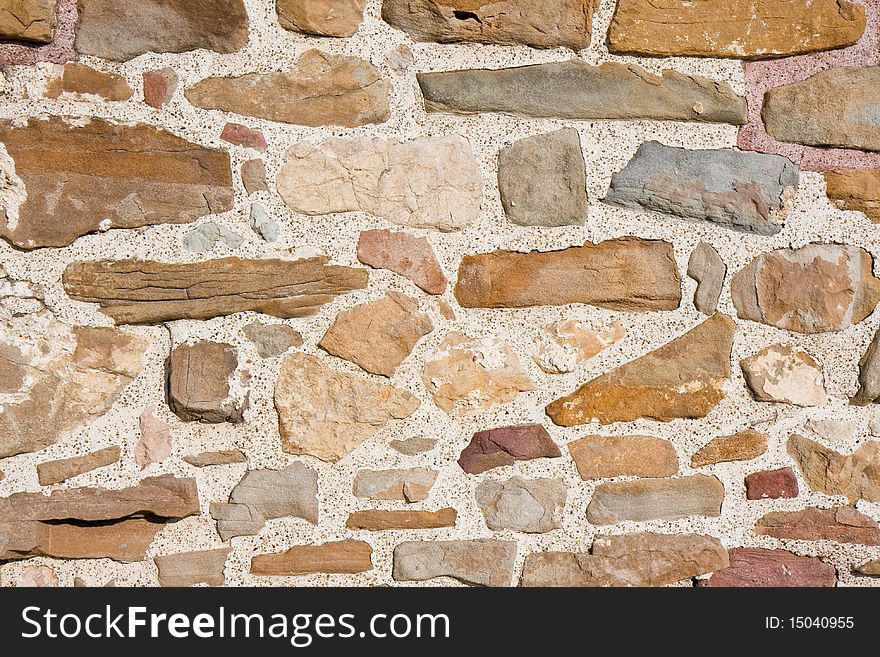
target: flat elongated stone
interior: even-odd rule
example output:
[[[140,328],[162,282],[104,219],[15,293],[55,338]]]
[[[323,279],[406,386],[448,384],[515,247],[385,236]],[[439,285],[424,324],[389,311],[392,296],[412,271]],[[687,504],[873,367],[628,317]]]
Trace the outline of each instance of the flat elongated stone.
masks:
[[[118,61],[126,61],[148,52],[179,53],[203,48],[222,53],[232,53],[244,47],[248,41],[248,15],[243,0],[201,0],[197,3],[186,0],[78,0],[79,19],[76,34],[76,49],[78,53]]]
[[[462,452],[458,461],[461,468],[469,474],[480,474],[493,468],[513,465],[516,461],[540,458],[556,458],[561,456],[561,452],[544,427],[537,424],[527,424],[486,430],[475,433],[467,447]]]
[[[56,0],[17,0],[12,2],[6,1],[0,9],[0,39],[6,39],[36,43],[51,43],[54,33]]]
[[[147,261],[107,261],[74,263],[65,270],[62,279],[65,290],[74,300],[100,304],[103,312],[121,324],[150,324],[179,319],[205,319],[249,311],[260,312],[282,318],[310,316],[337,295],[367,286],[368,274],[365,270],[327,264],[329,257],[315,257],[299,260],[222,258],[205,262],[171,264]]]
[[[800,406],[820,406],[825,404],[828,400],[824,385],[824,376],[821,365],[814,360],[809,354],[786,345],[772,345],[740,361],[744,376],[749,387],[758,401],[764,401],[788,403]]]
[[[675,418],[703,418],[726,396],[722,386],[730,378],[730,359],[735,326],[732,320],[719,312],[689,331],[659,348],[588,382],[571,394],[547,405],[546,412],[556,425],[573,426],[598,420],[602,424],[632,421],[639,418],[669,421]]]
[[[450,577],[471,585],[500,587],[511,586],[517,549],[516,542],[485,539],[455,541],[424,541],[399,543],[394,551],[393,576],[396,581],[425,581],[440,577]]]
[[[799,167],[785,157],[752,152],[742,152],[729,149],[713,150],[693,150],[667,146],[654,141],[642,143],[625,168],[613,175],[604,202],[630,209],[655,211],[691,220],[707,221],[729,228],[764,235],[774,235],[782,229],[785,217],[795,196],[799,181]]]
[[[799,511],[780,511],[768,513],[757,521],[754,530],[756,534],[770,536],[775,538],[812,541],[819,540],[827,540],[844,543],[880,546],[880,527],[871,517],[862,514],[852,507],[843,506],[824,509],[809,507]]]
[[[545,306],[584,303],[613,310],[636,311],[672,310],[678,308],[681,300],[681,280],[675,261],[672,245],[663,241],[625,237],[558,251],[521,253],[503,250],[464,257],[460,263],[455,295],[461,306],[469,308],[492,308]]]
[[[184,421],[195,421],[214,424],[226,422],[239,423],[243,421],[243,412],[247,404],[247,396],[239,397],[231,392],[230,384],[233,376],[238,367],[238,353],[231,345],[205,341],[200,341],[193,344],[185,344],[177,347],[172,351],[167,365],[168,377],[167,393],[169,408]]]
[[[437,511],[389,510],[369,510],[354,512],[349,515],[346,524],[347,528],[355,530],[382,531],[395,530],[418,530],[454,527],[457,519],[457,510],[450,508],[444,508]]]
[[[746,496],[748,500],[774,499],[785,499],[796,498],[800,492],[797,478],[792,468],[787,467],[774,470],[756,472],[745,476],[744,483],[746,490]]]
[[[812,490],[830,495],[841,495],[846,497],[852,505],[862,498],[869,502],[880,502],[880,441],[866,441],[850,454],[843,455],[808,438],[793,433],[789,438],[786,449],[798,466],[803,477]]]
[[[562,320],[546,326],[538,335],[537,344],[538,349],[532,358],[546,374],[561,374],[575,371],[580,363],[589,359],[620,340],[626,335],[626,330],[615,320],[601,328],[593,329],[589,323],[573,320]]]
[[[220,135],[221,139],[232,144],[254,149],[261,152],[265,152],[269,147],[262,132],[237,123],[230,122],[225,125]]]
[[[545,533],[561,527],[562,513],[566,502],[568,489],[562,479],[526,479],[516,476],[503,481],[486,479],[475,489],[476,501],[482,512],[489,530],[502,531],[508,530],[529,533]]]
[[[389,446],[396,451],[407,456],[413,456],[431,451],[437,446],[438,442],[436,438],[418,436],[402,440],[393,440],[389,442]]]
[[[568,444],[568,448],[574,460],[581,478],[585,480],[603,479],[621,476],[654,477],[671,477],[679,472],[679,462],[674,447],[669,441],[649,436],[606,436],[592,435],[574,441]]]
[[[108,228],[132,228],[165,223],[190,223],[202,216],[231,210],[233,197],[230,159],[226,152],[204,148],[163,130],[140,124],[125,126],[94,118],[87,119],[83,125],[70,125],[61,118],[29,119],[24,126],[8,121],[0,122],[0,139],[15,162],[15,172],[25,186],[27,198],[18,209],[17,222],[8,217],[0,229],[0,236],[21,249],[68,246],[81,236]]]
[[[811,146],[849,148],[871,151],[880,151],[880,118],[877,107],[880,102],[880,66],[869,66],[862,68],[834,68],[822,71],[805,80],[784,86],[770,89],[765,95],[762,116],[768,134],[778,141],[796,143]]]
[[[436,295],[443,294],[446,290],[448,281],[427,238],[412,236],[406,233],[383,230],[367,230],[360,234],[357,249],[357,256],[359,261],[371,267],[387,269],[407,278],[427,293]]]
[[[880,223],[880,169],[871,169],[865,170],[854,169],[850,170],[834,170],[824,172],[827,196],[837,208],[846,210],[863,212],[873,223]]]
[[[672,534],[638,533],[618,536],[598,537],[594,540],[591,553],[551,552],[540,552],[527,555],[523,568],[521,587],[587,587],[662,586],[722,569],[729,565],[728,553],[717,539],[699,534]]]
[[[209,586],[222,586],[225,582],[225,565],[231,548],[226,547],[212,550],[190,552],[159,556],[153,558],[158,570],[158,580],[161,587],[187,587],[205,583]]]
[[[626,521],[640,522],[657,519],[670,521],[690,516],[719,516],[724,498],[724,486],[716,476],[693,475],[671,479],[644,479],[602,483],[597,486],[587,510],[587,520],[594,524],[614,524]]]
[[[747,122],[746,100],[734,94],[728,84],[697,76],[690,76],[666,69],[659,77],[638,66],[606,61],[596,68],[577,58],[566,61],[495,70],[480,69],[418,74],[417,78],[424,96],[427,111],[463,114],[498,112],[521,116],[584,120],[616,119],[631,120],[666,120],[742,124]]]
[[[694,295],[694,305],[698,311],[708,315],[713,314],[716,310],[728,268],[715,249],[709,244],[705,242],[700,242],[691,254],[688,264],[687,275],[698,283]]]
[[[382,7],[382,18],[394,27],[407,32],[415,41],[433,41],[442,43],[471,42],[510,45],[522,44],[536,48],[568,47],[576,51],[589,48],[592,28],[592,17],[595,7],[593,0],[561,0],[548,4],[535,4],[525,0],[474,1],[470,0],[384,0]]]
[[[413,468],[411,469],[372,470],[361,470],[356,474],[353,484],[353,493],[356,497],[374,500],[401,500],[411,503],[426,500],[438,476],[437,471],[426,468]]]
[[[76,476],[110,465],[119,461],[121,454],[120,446],[112,446],[80,456],[40,463],[36,466],[40,485],[47,486],[60,483]]]
[[[761,59],[842,48],[855,44],[865,31],[866,20],[864,8],[858,3],[834,0],[702,0],[696,3],[685,0],[620,0],[613,16],[608,37],[609,50],[614,53],[644,56],[694,56],[720,58]]]
[[[96,96],[108,101],[124,101],[130,99],[133,93],[124,76],[115,73],[103,72],[79,63],[68,63],[55,69],[46,86],[45,97],[52,99],[65,98],[69,97],[75,100],[82,100],[90,96]]]
[[[368,543],[356,540],[345,540],[315,545],[305,545],[295,546],[283,553],[258,555],[252,558],[250,570],[251,574],[261,576],[295,576],[320,573],[354,574],[372,570],[373,566],[371,560],[372,548]]]
[[[855,569],[856,573],[858,574],[870,576],[880,576],[880,559],[866,562]]]
[[[708,579],[698,580],[697,586],[708,587],[833,587],[837,585],[837,575],[835,567],[815,557],[800,556],[784,550],[775,550],[759,548],[734,548],[729,551],[730,567],[714,572]]]
[[[195,467],[204,467],[220,465],[225,465],[248,462],[246,457],[239,449],[229,449],[231,450],[207,451],[195,455],[183,456],[181,459]]]
[[[340,37],[351,36],[357,32],[362,21],[366,0],[277,0],[276,7],[279,22],[283,28],[317,36]]]
[[[859,247],[834,244],[809,244],[797,249],[779,249],[758,256],[732,278],[731,291],[733,302],[739,317],[789,330],[808,334],[843,330],[860,322],[872,313],[880,297],[880,279],[873,276],[873,257],[869,252]]]
[[[198,107],[296,125],[354,127],[383,122],[389,118],[389,102],[390,86],[371,63],[359,58],[325,53],[317,50],[307,50],[299,59],[292,72],[253,73],[235,77],[212,77],[202,80],[186,90],[185,95],[188,101]]]
[[[752,460],[765,453],[768,448],[768,435],[752,429],[746,429],[731,435],[720,436],[713,439],[694,454],[691,461],[691,467],[696,468],[721,462],[744,461]]]

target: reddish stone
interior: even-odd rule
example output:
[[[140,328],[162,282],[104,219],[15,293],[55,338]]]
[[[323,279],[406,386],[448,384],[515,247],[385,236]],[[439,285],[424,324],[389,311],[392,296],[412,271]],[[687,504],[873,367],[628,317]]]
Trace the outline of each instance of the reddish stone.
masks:
[[[438,295],[446,291],[448,281],[427,238],[423,237],[415,237],[406,233],[386,230],[368,230],[361,233],[357,249],[357,256],[359,261],[371,267],[387,269],[407,278],[427,293]]]
[[[224,128],[220,136],[223,140],[236,145],[252,148],[259,151],[264,152],[268,149],[268,145],[264,136],[261,132],[236,123],[227,123]]]
[[[715,572],[707,579],[698,581],[696,586],[705,587],[835,587],[838,580],[835,567],[815,557],[800,556],[784,550],[775,550],[759,548],[735,548],[728,551],[730,562],[730,567]]]
[[[461,453],[458,463],[464,471],[470,474],[479,474],[493,468],[511,465],[517,461],[541,458],[553,458],[561,456],[561,452],[544,427],[536,424],[528,424],[487,430],[475,433],[470,443]]]
[[[178,86],[179,78],[176,72],[170,66],[162,69],[154,71],[148,71],[143,73],[143,84],[144,102],[148,105],[158,109],[168,104],[171,100]]]
[[[75,35],[75,27],[78,19],[77,0],[57,0],[55,26],[52,41],[44,46],[38,47],[17,43],[0,43],[0,65],[32,65],[38,62],[64,63],[78,60],[78,55],[74,47]]]
[[[778,469],[753,473],[745,477],[746,496],[748,500],[795,498],[800,494],[797,479],[792,468],[786,467]]]
[[[876,546],[880,546],[880,526],[871,518],[857,511],[854,507],[843,506],[829,509],[809,507],[802,510],[789,512],[785,511],[768,513],[757,521],[754,531],[758,534],[782,539],[805,540],[829,540],[837,542]]]

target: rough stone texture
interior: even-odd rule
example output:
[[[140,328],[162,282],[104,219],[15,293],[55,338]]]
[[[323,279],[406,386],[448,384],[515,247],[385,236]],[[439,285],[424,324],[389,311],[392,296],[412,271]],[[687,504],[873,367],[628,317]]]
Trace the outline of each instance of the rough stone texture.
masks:
[[[268,145],[262,132],[252,129],[240,124],[230,122],[225,125],[221,133],[220,138],[225,141],[232,144],[249,148],[262,152],[264,152],[268,149]]]
[[[638,120],[642,119],[744,124],[747,119],[746,101],[732,91],[728,84],[697,76],[690,76],[667,69],[659,77],[634,64],[606,62],[594,67],[577,58],[566,61],[495,70],[480,69],[418,74],[417,78],[424,96],[426,111],[465,114],[496,112],[529,117],[547,117],[580,120],[617,119]]]
[[[227,422],[238,423],[243,421],[243,412],[247,405],[247,396],[235,395],[230,386],[232,377],[238,368],[238,354],[234,347],[228,344],[202,341],[192,344],[184,344],[172,350],[168,363],[168,381],[167,392],[169,408],[183,420],[189,422],[195,421],[213,424]]]
[[[203,467],[234,464],[248,462],[246,457],[239,449],[232,449],[228,450],[224,450],[203,452],[195,455],[183,456],[182,460],[195,467]]]
[[[248,311],[260,312],[282,318],[310,316],[337,295],[367,286],[368,276],[366,270],[326,264],[330,259],[322,256],[298,260],[226,258],[196,263],[166,263],[136,260],[85,262],[74,263],[67,268],[62,279],[65,290],[74,300],[100,304],[103,312],[121,324],[151,324],[177,319],[206,319]]]
[[[240,174],[247,193],[251,195],[259,191],[268,191],[267,175],[264,161],[260,159],[252,159],[243,163],[241,167]]]
[[[716,538],[697,534],[666,535],[651,533],[637,533],[618,536],[598,537],[594,540],[591,553],[552,552],[538,552],[527,555],[523,569],[521,587],[590,587],[663,586],[725,568],[729,565],[728,553]]]
[[[544,372],[550,374],[562,374],[575,371],[580,363],[589,359],[625,337],[626,331],[617,321],[613,321],[603,330],[593,330],[577,320],[564,320],[547,326],[540,332],[537,341],[538,352],[532,358]]]
[[[74,47],[75,27],[77,20],[77,13],[76,0],[49,0],[54,6],[54,27],[50,40],[43,43],[0,39],[0,65],[21,65],[28,66],[43,62],[63,63],[77,59],[78,55]],[[16,19],[16,30],[20,30],[21,26]]]
[[[47,486],[60,483],[77,476],[118,462],[121,455],[121,449],[117,446],[112,446],[80,456],[44,462],[37,465],[38,480],[41,486]]]
[[[185,234],[181,242],[184,249],[189,252],[199,254],[211,251],[221,244],[230,249],[235,249],[241,246],[244,241],[242,236],[222,225],[212,222],[202,224],[195,229]]]
[[[515,224],[526,226],[554,227],[570,225],[583,226],[587,218],[588,208],[587,182],[584,159],[579,135],[576,129],[565,128],[549,133],[526,138],[503,148],[499,154],[498,169],[498,182],[503,208],[508,219]]]
[[[30,119],[23,125],[8,121],[0,121],[0,139],[15,162],[15,172],[24,185],[28,197],[18,210],[17,223],[7,218],[0,230],[0,236],[22,249],[68,246],[81,236],[110,228],[134,228],[164,223],[189,223],[204,215],[229,211],[232,207],[233,191],[229,156],[225,152],[204,148],[163,130],[140,124],[128,126],[93,118],[74,124],[53,116],[46,120]]]
[[[880,576],[880,560],[871,560],[859,566],[855,569],[858,574],[869,576]]]
[[[286,204],[296,212],[311,215],[363,211],[399,225],[448,231],[458,230],[470,224],[479,215],[483,186],[478,166],[468,141],[458,135],[445,135],[402,142],[375,137],[333,138],[323,142],[297,144],[288,151],[288,160],[277,175],[277,189]]]
[[[360,376],[338,372],[330,369],[314,356],[294,352],[283,359],[275,388],[274,402],[279,415],[279,426],[284,452],[314,456],[325,461],[336,462],[377,433],[389,420],[406,418],[419,407],[420,401],[407,391]]]
[[[833,587],[837,585],[837,575],[835,567],[815,557],[799,556],[788,551],[757,548],[735,548],[728,551],[730,563],[730,567],[714,572],[708,579],[698,580],[697,585],[703,587]]]
[[[880,397],[880,330],[878,330],[865,353],[859,362],[859,375],[858,379],[859,387],[851,402],[857,405],[865,405],[877,402]]]
[[[170,103],[179,85],[179,77],[177,73],[173,68],[167,67],[152,71],[145,71],[142,76],[143,82],[143,88],[144,102],[148,105],[156,109],[160,109]]]
[[[880,223],[880,169],[871,169],[867,170],[833,170],[824,172],[824,176],[828,198],[840,209],[863,212],[872,223]]]
[[[402,454],[409,456],[415,456],[432,450],[438,445],[438,439],[427,437],[414,437],[403,440],[393,440],[389,442],[389,447]]]
[[[212,502],[210,506],[210,516],[217,521],[217,530],[222,540],[226,541],[238,536],[256,536],[262,530],[266,523],[266,518],[254,507],[249,505],[218,502]]]
[[[642,479],[631,481],[607,482],[598,485],[587,508],[587,519],[590,523],[600,525],[631,521],[640,522],[657,519],[669,521],[690,516],[720,516],[725,491],[722,483],[717,477],[698,474],[674,479]]]
[[[825,389],[822,368],[809,354],[786,345],[771,345],[740,362],[746,382],[757,400],[762,401],[787,403],[802,406],[821,406],[828,402],[828,398]]]
[[[772,470],[757,472],[747,475],[744,480],[746,491],[746,499],[751,500],[774,499],[787,499],[796,498],[799,494],[799,488],[797,478],[794,471],[789,467]]]
[[[695,453],[691,460],[691,467],[696,468],[723,462],[744,461],[752,460],[767,452],[768,446],[768,435],[752,429],[746,429],[733,434],[714,438]]]
[[[163,420],[156,416],[157,408],[153,407],[144,411],[139,418],[140,437],[135,448],[134,459],[137,464],[143,470],[151,464],[160,462],[168,458],[172,454],[171,426]]]
[[[503,481],[486,479],[475,490],[477,504],[482,512],[489,530],[504,531],[508,530],[527,533],[544,533],[562,527],[562,515],[567,497],[568,489],[563,479],[526,479],[515,476]]]
[[[319,545],[303,545],[295,546],[283,553],[258,555],[253,557],[250,570],[251,574],[261,576],[296,576],[314,573],[332,573],[353,574],[372,570],[372,547],[366,542],[354,540],[343,540]]]
[[[372,64],[359,58],[325,53],[314,49],[302,54],[292,72],[252,73],[236,77],[212,77],[202,80],[186,90],[185,95],[188,101],[197,107],[220,110],[246,116],[297,125],[354,127],[383,122],[389,118],[389,100],[390,86]]]
[[[475,433],[467,447],[463,450],[458,460],[460,467],[469,474],[480,474],[490,469],[512,465],[517,461],[561,457],[561,452],[544,427],[537,424],[527,424],[486,430]]]
[[[450,508],[444,508],[437,511],[389,510],[369,510],[353,512],[347,517],[346,528],[354,530],[380,531],[397,530],[421,530],[454,527],[457,519],[457,510]]]
[[[78,0],[79,21],[76,33],[76,48],[79,53],[117,61],[126,61],[148,52],[179,53],[203,48],[221,53],[231,53],[243,48],[248,42],[248,16],[243,0],[200,0],[197,4],[186,0]]]
[[[362,21],[366,0],[277,0],[275,4],[279,23],[286,29],[293,30],[316,36],[339,37],[351,36],[357,32]]]
[[[614,53],[647,56],[687,56],[756,59],[799,54],[841,48],[855,44],[864,32],[866,23],[863,5],[843,0],[711,0],[694,3],[686,0],[622,0],[618,3],[608,34],[609,50]]]
[[[503,404],[512,401],[518,393],[534,389],[534,385],[523,370],[516,354],[507,344],[490,337],[472,338],[455,331],[449,333],[439,347],[439,351],[425,361],[422,380],[437,406],[449,413],[463,414],[482,411],[496,404]]]
[[[799,168],[788,159],[780,156],[730,150],[695,150],[671,147],[654,141],[642,143],[625,168],[613,175],[605,202],[635,210],[655,211],[691,220],[707,221],[729,228],[764,235],[775,235],[781,230],[799,184]]]
[[[279,238],[280,229],[278,224],[271,218],[265,208],[256,202],[250,205],[250,212],[249,221],[251,229],[261,238],[267,242],[277,242]]]
[[[44,97],[51,99],[57,99],[68,94],[75,100],[86,100],[92,95],[108,101],[124,101],[130,99],[134,93],[123,75],[99,71],[79,63],[69,63],[62,66],[57,66],[48,80]]]
[[[433,330],[433,324],[427,315],[420,313],[418,301],[396,291],[390,291],[381,299],[356,306],[339,314],[317,345],[332,355],[353,362],[369,373],[391,377],[403,361],[408,357],[419,340]]]
[[[211,550],[190,552],[159,556],[153,558],[158,570],[158,580],[161,587],[187,587],[199,584],[205,584],[209,586],[222,586],[225,582],[225,565],[232,548],[227,547]]]
[[[583,385],[570,395],[552,402],[545,411],[557,426],[574,426],[598,420],[601,424],[632,421],[639,418],[669,421],[675,418],[704,418],[725,396],[723,386],[730,376],[730,357],[735,326],[732,320],[719,312],[692,329],[656,350],[596,378]]]
[[[357,247],[357,257],[360,262],[371,267],[387,269],[408,279],[427,293],[435,295],[443,294],[446,290],[448,281],[430,243],[426,237],[417,237],[404,233],[385,230],[368,230],[361,232]]]
[[[474,1],[470,0],[384,0],[382,7],[382,18],[396,28],[404,31],[416,41],[434,41],[442,43],[471,42],[510,45],[522,44],[536,48],[549,48],[566,47],[576,51],[589,48],[592,29],[592,17],[596,4],[595,0],[561,0],[548,4],[535,4],[525,0]]]
[[[460,263],[455,295],[460,305],[466,308],[513,308],[584,303],[612,310],[635,311],[673,310],[679,307],[681,299],[681,282],[671,245],[663,241],[625,237],[594,244],[587,242],[581,247],[572,247],[558,251],[522,253],[504,250],[467,256]]]
[[[649,436],[609,436],[591,435],[567,444],[582,479],[586,480],[603,479],[621,476],[654,477],[671,477],[679,472],[679,461],[673,445],[669,441]]]
[[[288,326],[281,324],[263,324],[256,320],[243,327],[242,332],[254,345],[260,358],[273,358],[282,355],[292,348],[301,347],[303,343],[303,339],[300,333]]]
[[[880,279],[873,276],[873,257],[867,250],[853,246],[814,243],[795,249],[780,249],[763,254],[754,259],[731,279],[731,292],[734,305],[740,318],[759,322],[780,328],[808,334],[843,330],[860,322],[872,313],[880,297]]]
[[[709,315],[713,314],[717,309],[719,299],[723,288],[727,270],[727,266],[713,247],[705,242],[700,242],[692,252],[688,262],[687,275],[698,283],[694,296],[694,306],[702,313]]]
[[[437,471],[426,468],[414,468],[394,470],[359,470],[354,479],[352,492],[355,497],[376,500],[399,500],[411,503],[422,501],[428,498],[431,489],[434,485],[438,475]]]
[[[517,546],[516,542],[485,539],[476,540],[408,542],[401,543],[394,549],[393,576],[396,581],[425,581],[441,577],[450,577],[471,585],[500,587],[509,586],[513,577]]]
[[[840,442],[849,438],[855,433],[858,428],[858,423],[844,420],[838,420],[831,418],[811,418],[805,424],[806,428],[815,434],[829,441],[836,442]]]
[[[32,43],[48,43],[52,41],[55,23],[56,0],[18,0],[11,2],[5,2],[0,9],[0,39],[7,39]]]
[[[37,588],[43,588],[56,587],[60,584],[55,570],[47,566],[31,566],[24,569],[18,583],[18,587]]]
[[[840,495],[845,496],[852,505],[861,499],[871,502],[880,502],[880,442],[874,441],[865,442],[849,455],[843,455],[803,436],[794,434],[789,437],[786,450],[798,466],[805,481],[815,491],[835,496]]]
[[[809,507],[799,511],[782,511],[770,512],[758,520],[754,529],[754,533],[782,539],[805,540],[810,541],[827,540],[844,543],[880,546],[880,527],[872,518],[861,513],[852,507],[844,506],[825,509]]]

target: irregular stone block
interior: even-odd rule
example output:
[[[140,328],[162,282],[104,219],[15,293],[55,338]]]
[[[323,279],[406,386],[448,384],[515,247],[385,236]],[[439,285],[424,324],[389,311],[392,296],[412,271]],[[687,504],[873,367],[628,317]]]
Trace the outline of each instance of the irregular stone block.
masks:
[[[130,99],[133,93],[124,76],[115,73],[103,72],[79,63],[67,63],[54,69],[46,85],[45,97],[50,99],[67,98],[74,100],[86,100],[90,96],[95,96],[108,101],[124,101]]]
[[[425,500],[429,495],[431,489],[436,481],[438,475],[437,471],[426,468],[374,470],[358,470],[353,483],[353,496],[374,500],[401,500],[411,503]]]
[[[136,463],[143,469],[156,462],[160,462],[168,458],[172,452],[171,429],[170,425],[155,415],[157,408],[153,407],[144,411],[139,418],[140,437],[135,448],[134,458]]]
[[[243,422],[243,412],[247,405],[247,394],[232,391],[230,384],[239,364],[237,351],[231,345],[204,341],[200,341],[193,344],[185,344],[177,347],[172,351],[167,365],[168,377],[167,392],[168,404],[172,411],[184,421],[217,424],[225,422],[238,423]]]
[[[198,584],[206,584],[210,586],[222,586],[225,582],[225,565],[231,548],[227,547],[213,550],[198,551],[159,556],[155,556],[154,561],[158,570],[158,580],[161,587],[189,587]]]
[[[425,581],[440,577],[450,577],[470,585],[502,587],[511,586],[517,549],[517,542],[480,539],[456,541],[418,541],[401,543],[394,549],[393,576],[396,581]]]
[[[268,149],[268,145],[262,132],[237,123],[228,122],[224,127],[219,138],[231,144],[250,148],[264,153]]]
[[[56,0],[18,0],[14,2],[5,2],[3,7],[0,7],[0,39],[21,41],[44,44],[52,41],[55,25]]]
[[[746,461],[754,459],[765,453],[768,448],[768,435],[752,429],[746,429],[731,435],[716,437],[697,451],[692,458],[691,467],[696,468],[723,462]]]
[[[290,327],[282,324],[263,324],[256,320],[244,326],[242,330],[244,334],[256,347],[258,354],[261,358],[273,358],[282,355],[292,348],[300,347],[304,344],[301,334]]]
[[[697,281],[697,288],[694,295],[694,305],[698,311],[708,315],[713,314],[716,310],[728,268],[715,249],[709,244],[705,242],[700,242],[691,254],[688,264],[687,276]]]
[[[353,574],[372,570],[373,566],[371,561],[372,547],[366,542],[355,540],[345,540],[315,545],[305,545],[295,546],[283,553],[258,555],[252,558],[250,571],[252,575],[263,576],[297,576],[318,573]]]
[[[433,438],[425,437],[415,437],[403,440],[393,440],[389,442],[389,447],[402,454],[409,456],[413,456],[433,450],[437,446],[438,440]]]
[[[153,71],[145,71],[143,74],[143,85],[144,103],[156,109],[159,109],[169,104],[177,90],[179,82],[179,76],[173,68],[166,67],[161,69]]]
[[[665,520],[670,521],[690,516],[720,517],[725,490],[717,476],[694,475],[672,479],[644,479],[603,483],[598,485],[587,508],[587,520],[596,525],[613,524],[627,521],[642,522],[650,520]]]
[[[856,574],[871,576],[880,576],[880,559],[869,561],[857,567],[855,570]]]
[[[417,237],[404,233],[385,230],[367,230],[360,234],[357,249],[357,257],[360,262],[371,267],[387,269],[408,279],[427,293],[436,295],[443,294],[446,290],[448,281],[429,241],[424,237]]]
[[[679,472],[679,462],[675,449],[669,441],[649,436],[608,436],[592,435],[569,443],[568,447],[582,480],[606,479],[621,476],[654,477],[671,477]]]
[[[774,470],[757,472],[747,475],[743,481],[746,488],[746,496],[748,500],[775,499],[785,499],[796,498],[799,494],[799,488],[797,478],[794,471],[789,467]]]
[[[362,21],[366,0],[276,0],[276,10],[279,22],[284,29],[299,31],[311,35],[331,37],[345,37],[355,35]]]
[[[545,533],[561,527],[562,513],[566,502],[568,489],[562,479],[526,479],[515,476],[503,481],[486,479],[476,489],[476,501],[484,516],[486,524],[490,530],[497,531],[508,530],[529,533]]]
[[[822,367],[809,354],[786,345],[772,345],[740,361],[744,376],[749,387],[757,400],[763,401],[789,403],[800,406],[821,406],[829,401],[825,391]]]
[[[759,548],[734,548],[729,551],[730,567],[715,572],[707,579],[697,580],[697,587],[833,587],[837,585],[837,575],[835,567],[815,557],[800,556],[784,550],[775,550]]]
[[[853,507],[844,506],[825,509],[809,507],[799,511],[781,511],[768,513],[757,521],[754,530],[756,534],[770,536],[774,538],[811,541],[826,540],[845,543],[880,546],[880,528],[874,519],[859,512]]]
[[[251,195],[259,191],[268,191],[268,184],[266,178],[267,177],[265,163],[259,159],[254,159],[246,161],[242,164],[240,174],[247,194]]]
[[[877,402],[880,397],[880,329],[875,334],[865,353],[859,362],[859,374],[858,378],[859,388],[851,400],[852,405],[865,405]]]
[[[47,486],[60,483],[79,475],[110,465],[119,461],[121,454],[120,446],[112,446],[80,456],[40,463],[36,467],[40,486]]]
[[[546,326],[538,336],[538,351],[532,358],[546,374],[561,374],[575,371],[580,363],[589,359],[620,340],[626,335],[626,331],[617,321],[613,321],[601,330],[593,330],[584,323],[576,320],[564,320]]]
[[[838,169],[824,172],[827,196],[837,208],[846,210],[863,212],[872,223],[880,223],[880,169],[858,170],[859,169],[843,170]]]
[[[527,424],[486,430],[475,433],[467,447],[462,451],[458,462],[462,470],[470,474],[480,474],[490,469],[512,465],[517,461],[541,458],[556,458],[561,456],[561,452],[544,427],[537,424]]]
[[[838,495],[845,496],[852,505],[862,499],[870,502],[880,502],[880,442],[874,441],[865,442],[849,455],[843,455],[803,436],[794,434],[789,437],[787,451],[797,464],[803,477],[812,490],[834,496]]]

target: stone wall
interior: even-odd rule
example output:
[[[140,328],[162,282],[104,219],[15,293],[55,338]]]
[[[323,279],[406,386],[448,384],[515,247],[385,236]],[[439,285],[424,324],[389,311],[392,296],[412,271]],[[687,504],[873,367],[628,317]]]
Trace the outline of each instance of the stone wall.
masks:
[[[715,1],[557,0],[553,2],[434,0],[113,0],[27,0],[0,4],[0,265],[0,405],[0,580],[4,584],[117,585],[876,585],[880,544],[880,358],[875,345],[880,213],[878,0]]]

